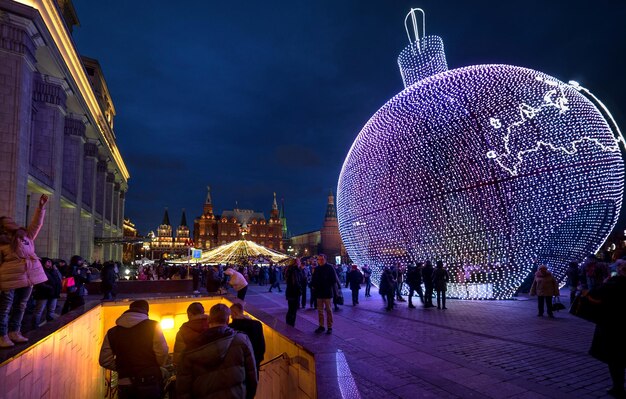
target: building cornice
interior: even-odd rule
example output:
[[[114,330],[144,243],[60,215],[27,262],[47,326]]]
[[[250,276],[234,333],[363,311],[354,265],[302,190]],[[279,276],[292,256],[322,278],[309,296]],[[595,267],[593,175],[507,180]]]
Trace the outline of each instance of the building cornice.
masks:
[[[115,137],[113,132],[105,121],[103,113],[87,77],[81,60],[70,37],[60,14],[53,0],[14,0],[14,2],[20,3],[38,11],[42,21],[46,28],[53,42],[47,44],[50,46],[54,44],[66,65],[71,78],[74,82],[92,117],[99,130],[102,139],[109,149],[117,167],[119,169],[124,180],[128,180],[130,176],[115,141]],[[3,9],[5,1],[2,1]]]

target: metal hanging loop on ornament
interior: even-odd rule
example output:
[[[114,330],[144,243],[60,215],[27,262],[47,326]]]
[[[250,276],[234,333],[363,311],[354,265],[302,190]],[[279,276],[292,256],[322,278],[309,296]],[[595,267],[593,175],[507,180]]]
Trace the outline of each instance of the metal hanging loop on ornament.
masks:
[[[425,37],[425,13],[423,9],[419,8],[411,8],[411,9],[404,19],[405,27],[409,43],[413,43],[410,32],[410,29],[408,25],[408,20],[410,16],[413,27],[413,33],[415,38],[415,42],[418,52],[421,52],[420,41],[419,28],[416,15],[416,12],[420,12],[422,15],[422,38]]]

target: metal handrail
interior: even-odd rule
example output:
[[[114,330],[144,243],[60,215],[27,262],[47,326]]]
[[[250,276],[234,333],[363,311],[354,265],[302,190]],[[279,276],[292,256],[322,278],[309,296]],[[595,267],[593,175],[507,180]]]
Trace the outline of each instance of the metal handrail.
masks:
[[[264,362],[259,365],[259,369],[282,358],[289,360],[289,355],[285,352],[282,353],[269,360]]]

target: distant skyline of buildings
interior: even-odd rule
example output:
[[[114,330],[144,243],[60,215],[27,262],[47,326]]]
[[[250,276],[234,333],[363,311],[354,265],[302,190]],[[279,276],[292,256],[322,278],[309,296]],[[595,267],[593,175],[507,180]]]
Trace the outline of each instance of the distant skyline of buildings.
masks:
[[[152,238],[149,257],[156,259],[188,256],[191,247],[206,250],[238,240],[245,239],[269,248],[283,252],[293,256],[307,256],[324,253],[329,257],[329,261],[335,261],[336,256],[341,256],[342,260],[347,259],[346,252],[340,237],[336,212],[335,201],[332,191],[328,194],[326,211],[320,229],[314,231],[292,236],[288,230],[284,199],[279,209],[275,192],[269,219],[266,219],[264,212],[237,208],[224,210],[220,213],[215,213],[210,187],[207,187],[207,195],[203,205],[202,215],[194,219],[192,230],[187,223],[186,209],[181,209],[181,220],[176,229],[170,220],[169,208],[165,208],[163,218],[157,229],[145,235]]]

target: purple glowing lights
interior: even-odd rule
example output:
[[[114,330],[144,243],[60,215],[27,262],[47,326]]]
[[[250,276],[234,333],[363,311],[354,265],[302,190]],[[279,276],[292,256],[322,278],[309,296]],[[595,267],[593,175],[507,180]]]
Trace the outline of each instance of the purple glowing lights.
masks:
[[[614,132],[598,109],[576,87],[534,70],[508,65],[478,65],[446,71],[442,40],[426,37],[404,49],[399,61],[407,88],[389,101],[367,122],[350,149],[340,175],[337,193],[338,218],[341,235],[350,256],[355,263],[373,266],[376,276],[383,265],[443,259],[451,275],[450,295],[461,298],[510,298],[534,266],[545,262],[560,280],[569,262],[594,252],[601,246],[617,221],[623,193],[624,165],[619,146],[622,137]],[[411,54],[427,56],[411,60]]]

